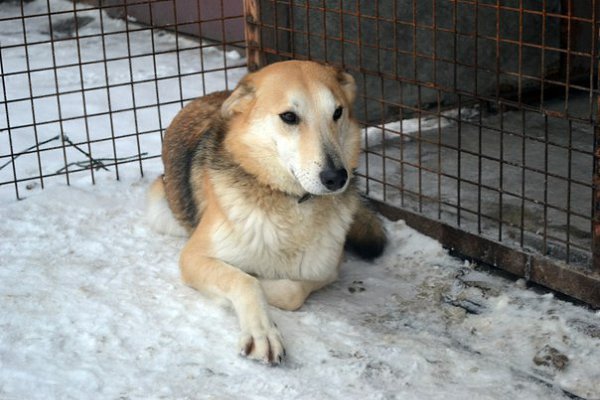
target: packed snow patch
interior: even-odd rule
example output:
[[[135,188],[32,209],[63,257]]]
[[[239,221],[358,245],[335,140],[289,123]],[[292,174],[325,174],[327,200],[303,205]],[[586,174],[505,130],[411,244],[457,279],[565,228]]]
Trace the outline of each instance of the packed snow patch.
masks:
[[[470,120],[476,118],[479,114],[478,106],[469,108],[452,109],[438,113],[439,115],[432,113],[426,116],[410,118],[405,118],[398,121],[394,121],[386,123],[369,125],[365,130],[365,134],[366,138],[365,147],[369,148],[400,141],[410,141],[420,136],[421,132],[436,130],[440,133],[442,129],[455,124],[459,120]]]

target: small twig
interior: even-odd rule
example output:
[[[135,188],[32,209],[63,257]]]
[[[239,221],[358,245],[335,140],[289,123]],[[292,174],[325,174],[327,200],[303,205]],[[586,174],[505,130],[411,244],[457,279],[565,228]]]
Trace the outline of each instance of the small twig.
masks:
[[[103,162],[111,163],[115,163],[126,162],[146,155],[149,153],[145,152],[138,155],[134,155],[126,157],[113,158],[109,158],[93,159],[84,161],[72,162],[68,164],[56,171],[57,175],[63,172],[70,166],[75,166],[86,169],[92,169],[95,165],[96,171],[103,167],[106,171],[108,169]]]
[[[107,171],[109,170],[100,160],[96,159],[95,159],[88,153],[82,149],[70,140],[67,136],[63,134],[62,137],[63,142],[67,142],[69,145],[73,147],[81,153],[85,155],[90,161],[90,169],[94,166],[96,166],[96,170],[99,170],[101,168]],[[70,163],[64,167],[65,169],[73,163]]]
[[[79,146],[71,141],[66,135],[62,134],[43,141],[31,146],[20,152],[13,154],[10,160],[0,166],[0,171],[12,163],[19,157],[26,154],[30,151],[36,149],[40,151],[42,146],[54,141],[61,139],[63,143],[66,143],[87,157],[88,160],[82,161],[72,162],[59,169],[56,173],[59,174],[64,172],[71,166],[76,166],[81,168],[90,169],[95,168],[96,170],[103,169],[109,172],[109,170],[105,163],[116,163],[129,161],[140,157],[147,156],[147,152],[132,156],[115,158],[94,158]]]
[[[23,151],[19,153],[14,154],[9,161],[4,164],[0,166],[0,170],[1,170],[7,166],[14,162],[15,159],[25,154],[31,150],[35,149],[37,148],[39,152],[39,147],[46,144],[59,139],[61,135],[58,135],[54,137],[29,147]]]

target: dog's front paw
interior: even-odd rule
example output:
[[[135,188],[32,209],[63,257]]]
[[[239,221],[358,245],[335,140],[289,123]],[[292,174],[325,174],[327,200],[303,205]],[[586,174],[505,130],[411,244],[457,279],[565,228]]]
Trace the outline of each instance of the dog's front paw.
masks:
[[[256,329],[249,331],[243,332],[239,344],[241,355],[254,360],[257,360],[269,365],[276,365],[280,364],[285,356],[285,351],[282,342],[281,334],[273,324],[271,327]]]

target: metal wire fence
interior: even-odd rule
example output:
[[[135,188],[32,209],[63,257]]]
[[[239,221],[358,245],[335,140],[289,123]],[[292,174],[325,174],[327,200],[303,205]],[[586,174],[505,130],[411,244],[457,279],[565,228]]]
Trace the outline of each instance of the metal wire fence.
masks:
[[[355,114],[364,126],[364,154],[359,172],[363,187],[385,215],[403,218],[462,255],[483,261],[593,304],[600,306],[600,206],[598,164],[598,1],[550,0],[381,0],[369,1],[347,0],[103,0],[82,2],[36,0],[0,3],[0,69],[1,77],[0,120],[0,193],[18,196],[53,179],[69,183],[75,176],[93,180],[107,170],[117,178],[125,168],[143,174],[146,163],[159,157],[162,131],[186,101],[214,90],[229,89],[244,72],[274,61],[288,59],[310,59],[342,66],[357,78],[360,92]],[[233,49],[247,48],[247,61],[238,57]]]
[[[118,179],[124,170],[136,169],[143,175],[145,162],[160,157],[161,135],[171,119],[186,101],[212,91],[230,88],[246,70],[245,61],[233,48],[244,48],[242,3],[226,5],[223,0],[193,1],[155,0],[109,0],[77,2],[61,0],[0,1],[0,72],[1,76],[0,121],[0,193],[13,192],[18,199],[33,188],[46,186],[48,181],[70,182],[75,177],[87,176],[94,182],[98,173],[109,170]]]
[[[366,191],[388,215],[404,218],[465,256],[481,260],[597,305],[600,301],[597,222],[598,199],[596,195],[598,106],[597,70],[598,5],[596,1],[384,0],[370,2],[346,1],[261,0],[249,21],[249,67],[287,58],[311,59],[341,65],[357,77],[362,91],[356,113],[365,126],[364,158],[361,173]]]

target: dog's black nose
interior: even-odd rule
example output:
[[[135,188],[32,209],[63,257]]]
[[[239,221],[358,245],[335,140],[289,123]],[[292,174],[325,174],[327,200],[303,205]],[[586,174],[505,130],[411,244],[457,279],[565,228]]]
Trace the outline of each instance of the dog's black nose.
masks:
[[[320,179],[323,185],[329,190],[333,191],[343,188],[348,178],[348,174],[345,168],[341,169],[329,169],[323,170],[320,174]]]

